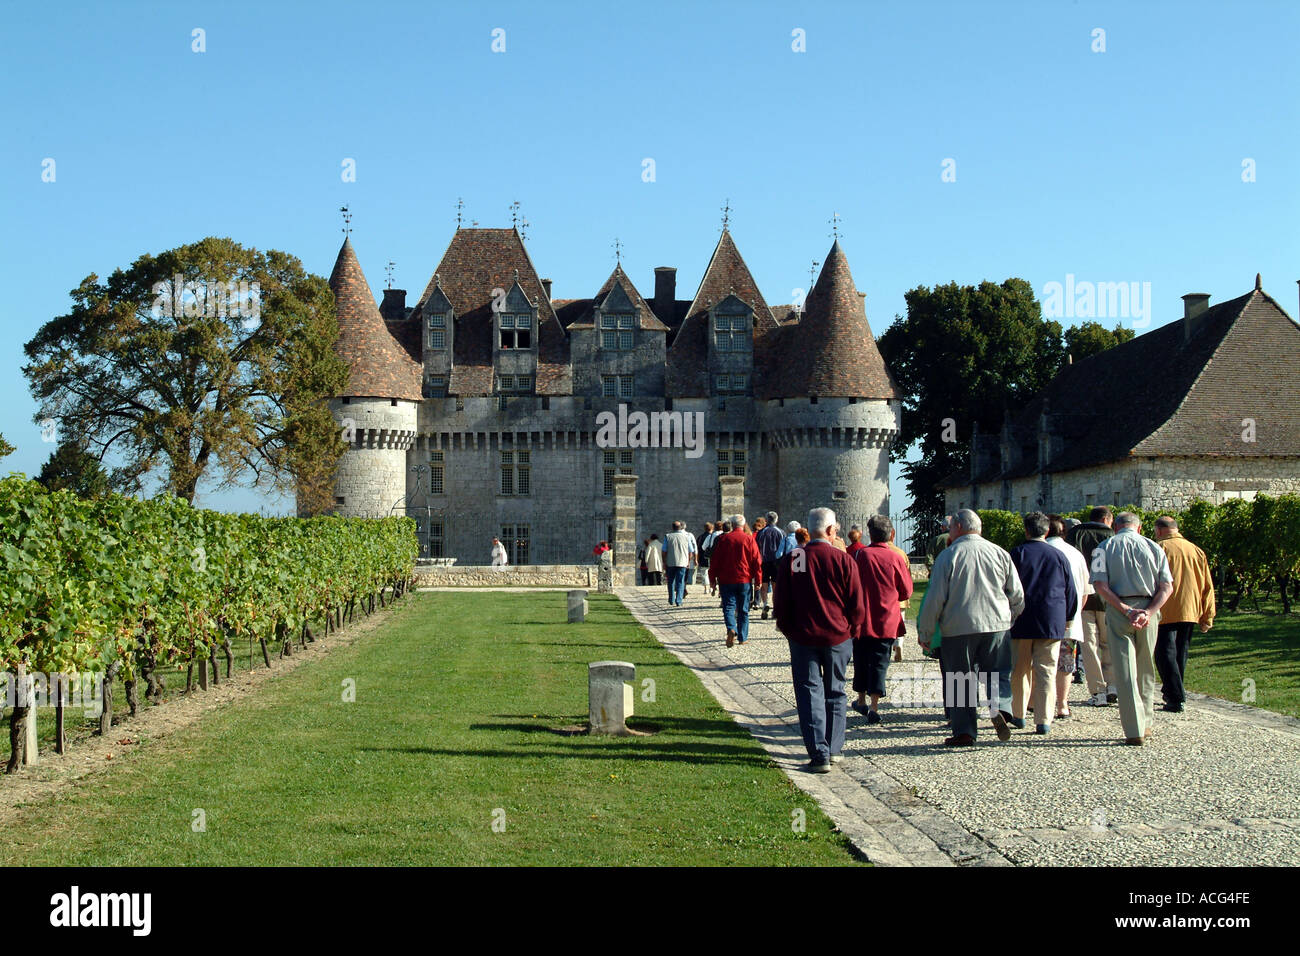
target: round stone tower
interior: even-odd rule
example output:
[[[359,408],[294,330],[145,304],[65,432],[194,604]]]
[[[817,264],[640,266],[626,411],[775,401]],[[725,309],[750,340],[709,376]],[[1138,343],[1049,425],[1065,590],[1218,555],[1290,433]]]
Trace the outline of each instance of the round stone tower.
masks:
[[[328,283],[335,295],[339,334],[335,349],[350,368],[349,383],[329,404],[347,448],[338,465],[335,482],[335,513],[352,516],[380,517],[388,515],[407,493],[407,454],[415,440],[422,379],[420,363],[394,338],[380,314],[350,241],[345,240]]]
[[[777,482],[781,513],[801,522],[811,507],[831,507],[845,527],[854,522],[863,524],[870,515],[889,512],[889,451],[900,425],[901,397],[876,346],[844,253],[837,239],[831,249],[798,323],[784,327],[771,357],[763,413],[769,439],[777,457]]]

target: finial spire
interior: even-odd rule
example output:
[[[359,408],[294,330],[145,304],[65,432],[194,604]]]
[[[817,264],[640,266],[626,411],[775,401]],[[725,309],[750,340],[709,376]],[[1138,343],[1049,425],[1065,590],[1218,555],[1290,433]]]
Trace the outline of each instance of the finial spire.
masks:
[[[520,231],[521,239],[526,240],[527,236],[527,230],[530,224],[526,217],[521,216],[520,223]]]
[[[816,272],[821,263],[817,260],[812,260],[810,267],[810,280],[809,287],[810,291],[815,282]]]
[[[512,226],[517,229],[520,209],[520,203],[516,200],[510,205]]]
[[[392,289],[393,275],[395,265],[395,261],[389,260],[385,268],[386,275],[387,279],[385,289]]]
[[[1255,290],[1262,290],[1262,281],[1261,274],[1257,272],[1255,280]]]
[[[615,251],[616,265],[621,265],[621,258],[622,244],[620,239],[617,236],[612,244],[612,247]]]
[[[463,218],[462,213],[464,205],[463,198],[458,197],[456,205],[456,227],[458,232],[461,228]]]
[[[839,224],[842,217],[837,212],[833,212],[831,219],[827,221],[832,225],[832,238],[837,241],[839,236]]]
[[[343,230],[346,236],[350,236],[351,228],[350,224],[351,222],[352,216],[347,205],[340,206],[340,210],[344,223]]]
[[[722,230],[726,232],[729,226],[731,207],[730,207],[729,198],[724,200],[724,205],[721,209],[722,213]]]

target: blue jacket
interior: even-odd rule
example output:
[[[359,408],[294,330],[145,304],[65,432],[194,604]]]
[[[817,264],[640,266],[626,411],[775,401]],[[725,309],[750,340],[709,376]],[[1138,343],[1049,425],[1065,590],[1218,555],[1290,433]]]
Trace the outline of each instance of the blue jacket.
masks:
[[[758,545],[762,561],[765,563],[778,561],[787,553],[786,536],[778,526],[770,525],[763,528],[756,536],[756,544]]]
[[[1077,613],[1079,598],[1068,559],[1059,551],[1044,541],[1027,540],[1011,550],[1010,554],[1022,584],[1025,596],[1024,610],[1012,625],[1009,635],[1011,639],[1032,639],[1061,640],[1067,635],[1067,621]]]

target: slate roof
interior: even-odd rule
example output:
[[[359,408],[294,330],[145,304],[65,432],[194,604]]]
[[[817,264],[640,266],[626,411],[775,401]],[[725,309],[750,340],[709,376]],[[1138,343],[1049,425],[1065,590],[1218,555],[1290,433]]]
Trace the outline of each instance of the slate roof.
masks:
[[[772,336],[778,326],[728,230],[724,229],[694,298],[672,339],[667,358],[666,392],[669,397],[708,397],[710,393],[710,372],[708,364],[709,308],[733,293],[754,310],[753,338],[756,381],[767,364],[766,353]]]
[[[339,397],[379,397],[417,401],[421,399],[422,368],[407,348],[396,340],[382,317],[349,239],[344,240],[328,283],[335,297],[339,333],[335,349],[348,366],[350,373],[348,385]],[[417,327],[416,355],[419,348]]]
[[[535,392],[539,395],[564,395],[573,392],[567,337],[516,229],[461,228],[455,233],[435,272],[412,313],[411,321],[422,327],[424,305],[439,286],[454,309],[453,366],[447,393],[458,396],[483,396],[493,394],[493,338],[492,289],[499,288],[509,292],[517,279],[528,300],[535,302],[538,312],[538,350]]]
[[[763,381],[762,397],[849,397],[890,400],[900,398],[901,394],[891,377],[879,352],[866,317],[862,297],[856,290],[846,256],[837,238],[828,254],[816,283],[807,297],[805,312],[797,322],[781,326],[781,334],[770,356],[770,368]]]
[[[1176,320],[1103,352],[1068,366],[1011,421],[1012,440],[1020,449],[1021,464],[1003,473],[999,459],[973,479],[981,483],[1036,474],[1040,416],[1046,407],[1051,430],[1065,438],[1065,447],[1044,470],[1059,472],[1135,457],[1188,456],[1255,457],[1300,456],[1300,328],[1271,296],[1257,286],[1252,292],[1214,306],[1192,319],[1192,336],[1185,341],[1185,320]],[[968,470],[945,477],[940,487],[965,487],[973,481]],[[1256,421],[1256,442],[1242,441],[1243,419]]]

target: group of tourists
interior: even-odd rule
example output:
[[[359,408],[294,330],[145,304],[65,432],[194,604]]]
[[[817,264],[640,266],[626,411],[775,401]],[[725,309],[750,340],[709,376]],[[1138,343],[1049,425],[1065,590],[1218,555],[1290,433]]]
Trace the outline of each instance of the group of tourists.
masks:
[[[944,708],[951,730],[945,746],[970,747],[977,741],[981,701],[999,741],[1031,725],[1037,735],[1049,735],[1054,721],[1071,717],[1067,696],[1079,661],[1085,671],[1092,707],[1117,706],[1125,744],[1140,746],[1152,736],[1156,676],[1162,679],[1163,711],[1180,712],[1186,703],[1183,681],[1193,627],[1210,630],[1216,609],[1205,552],[1183,538],[1173,517],[1157,519],[1154,540],[1142,536],[1139,516],[1098,506],[1083,523],[1036,511],[1023,516],[1025,541],[1008,551],[982,537],[979,515],[965,508],[947,518],[917,619],[918,641],[925,655],[939,659],[943,674]],[[878,725],[890,658],[905,630],[904,613],[913,588],[909,560],[894,544],[891,521],[883,514],[868,520],[866,543],[855,526],[844,544],[830,508],[811,510],[805,529],[793,521],[782,534],[772,512],[754,534],[740,514],[711,528],[693,552],[683,543],[676,559],[687,564],[693,554],[706,563],[711,594],[720,590],[727,646],[747,642],[750,597],[756,587],[789,644],[797,711],[811,772],[828,772],[841,758],[849,705]],[[850,705],[845,687],[850,658],[857,700]]]

